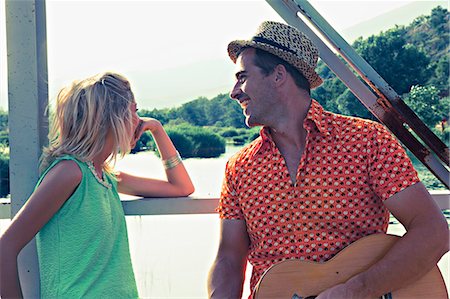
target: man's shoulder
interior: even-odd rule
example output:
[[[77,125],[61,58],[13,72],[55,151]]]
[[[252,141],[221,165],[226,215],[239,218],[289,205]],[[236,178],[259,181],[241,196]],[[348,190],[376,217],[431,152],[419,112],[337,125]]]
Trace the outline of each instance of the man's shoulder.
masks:
[[[384,126],[381,124],[375,121],[355,116],[349,116],[341,114],[330,112],[325,112],[326,116],[325,118],[327,125],[331,127],[335,131],[339,131],[345,133],[355,131],[370,133],[381,130],[384,130]]]
[[[263,141],[261,135],[254,140],[250,143],[246,145],[237,152],[232,156],[229,158],[228,163],[230,165],[235,165],[233,166],[245,164],[251,161],[257,154],[262,145]]]

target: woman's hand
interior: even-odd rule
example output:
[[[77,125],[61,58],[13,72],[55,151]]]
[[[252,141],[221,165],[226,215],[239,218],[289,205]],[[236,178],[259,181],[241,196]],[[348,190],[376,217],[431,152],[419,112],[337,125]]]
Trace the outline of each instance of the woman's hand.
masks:
[[[167,180],[161,180],[144,177],[139,177],[130,175],[123,173],[117,174],[118,180],[118,191],[121,193],[146,197],[174,197],[187,196],[194,192],[194,187],[190,178],[182,162],[165,169]],[[140,118],[135,120],[137,121],[134,137],[135,144],[145,131],[150,131],[156,144],[159,153],[162,160],[172,159],[178,155],[177,151],[162,125],[157,119],[151,118]]]
[[[153,118],[141,117],[139,120],[138,124],[135,129],[134,137],[132,145],[134,147],[144,132],[148,130],[153,134],[159,130],[164,128],[163,127],[159,120]]]

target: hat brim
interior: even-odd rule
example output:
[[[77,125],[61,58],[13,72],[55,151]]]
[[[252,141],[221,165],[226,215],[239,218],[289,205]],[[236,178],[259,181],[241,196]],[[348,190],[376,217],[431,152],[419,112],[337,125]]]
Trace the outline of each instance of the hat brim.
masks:
[[[311,89],[315,88],[321,85],[323,81],[314,69],[309,66],[302,60],[298,57],[290,52],[275,47],[264,43],[260,43],[252,40],[236,40],[228,43],[228,54],[231,60],[236,63],[237,58],[240,53],[244,47],[251,47],[260,49],[268,52],[284,60],[296,68],[307,79],[310,84]]]

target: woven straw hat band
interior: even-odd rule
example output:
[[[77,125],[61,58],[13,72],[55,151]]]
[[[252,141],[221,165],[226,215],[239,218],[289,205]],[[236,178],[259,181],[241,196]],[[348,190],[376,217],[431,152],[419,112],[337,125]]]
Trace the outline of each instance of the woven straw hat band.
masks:
[[[264,21],[259,27],[255,35],[250,40],[238,40],[230,42],[228,46],[228,53],[233,62],[236,62],[237,56],[243,47],[252,47],[264,50],[286,61],[298,69],[309,82],[312,89],[322,84],[322,80],[315,71],[318,59],[318,50],[308,37],[294,27],[281,23],[270,21]]]

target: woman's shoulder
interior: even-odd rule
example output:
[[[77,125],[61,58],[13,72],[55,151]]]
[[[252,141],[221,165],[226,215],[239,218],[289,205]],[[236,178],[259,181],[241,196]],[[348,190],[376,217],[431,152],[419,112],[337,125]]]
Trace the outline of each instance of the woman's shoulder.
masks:
[[[41,175],[36,186],[37,187],[44,182],[52,184],[50,185],[57,184],[66,185],[67,187],[72,185],[75,186],[79,185],[83,177],[82,162],[81,162],[70,156],[63,156],[55,159],[51,164]]]
[[[51,176],[59,181],[63,181],[67,183],[70,182],[78,184],[82,181],[83,174],[79,164],[75,160],[71,159],[61,159],[48,171],[47,176]]]

